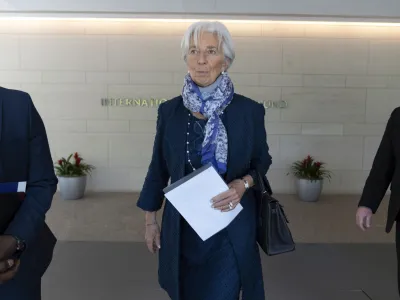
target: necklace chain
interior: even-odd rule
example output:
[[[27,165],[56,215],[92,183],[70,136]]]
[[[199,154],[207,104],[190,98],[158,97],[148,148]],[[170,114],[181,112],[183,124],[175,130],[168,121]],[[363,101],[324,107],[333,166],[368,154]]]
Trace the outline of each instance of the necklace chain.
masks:
[[[190,135],[189,131],[191,123],[195,117],[189,112],[188,115],[187,135],[186,142],[186,150],[187,160],[194,172],[196,169],[192,164],[190,157],[189,144],[189,135]],[[221,112],[221,115],[225,113]]]
[[[193,170],[194,171],[196,170],[192,164],[191,162],[189,148],[189,130],[191,115],[189,112],[188,116],[189,116],[188,120],[187,135],[186,145],[187,159],[188,163],[189,163]]]

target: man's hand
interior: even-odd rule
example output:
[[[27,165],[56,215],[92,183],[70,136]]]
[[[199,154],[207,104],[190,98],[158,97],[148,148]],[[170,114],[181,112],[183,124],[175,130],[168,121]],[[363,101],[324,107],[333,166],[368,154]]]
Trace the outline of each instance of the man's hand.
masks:
[[[20,265],[20,261],[19,260],[17,261],[11,259],[7,259],[9,260],[0,261],[0,284],[3,284],[8,281],[12,279],[16,275]]]
[[[360,207],[357,209],[356,216],[356,223],[360,229],[364,231],[370,227],[371,225],[372,211],[370,208],[364,207]]]
[[[15,252],[17,248],[17,242],[15,238],[11,236],[7,235],[3,235],[1,236],[0,237],[0,262],[11,258],[11,257]]]
[[[20,262],[10,258],[15,253],[17,246],[17,242],[15,238],[11,236],[6,235],[2,235],[0,238],[0,285],[12,279],[16,274],[19,268]]]

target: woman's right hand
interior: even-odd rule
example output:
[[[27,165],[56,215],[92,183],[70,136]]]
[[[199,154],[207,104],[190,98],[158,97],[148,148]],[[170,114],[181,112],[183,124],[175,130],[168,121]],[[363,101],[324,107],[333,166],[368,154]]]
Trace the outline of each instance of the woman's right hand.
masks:
[[[145,237],[146,243],[149,250],[153,254],[157,252],[158,251],[156,250],[161,248],[160,243],[160,228],[157,222],[155,222],[151,224],[146,224],[146,228]]]

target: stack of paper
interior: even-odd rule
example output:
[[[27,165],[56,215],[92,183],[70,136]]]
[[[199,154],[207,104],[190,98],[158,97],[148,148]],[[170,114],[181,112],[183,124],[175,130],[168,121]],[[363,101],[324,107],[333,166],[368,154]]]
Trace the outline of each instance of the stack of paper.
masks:
[[[178,211],[200,237],[204,241],[220,231],[229,225],[241,211],[244,208],[239,204],[232,210],[225,212],[212,208],[211,199],[219,194],[230,189],[210,163],[164,189],[165,196]]]

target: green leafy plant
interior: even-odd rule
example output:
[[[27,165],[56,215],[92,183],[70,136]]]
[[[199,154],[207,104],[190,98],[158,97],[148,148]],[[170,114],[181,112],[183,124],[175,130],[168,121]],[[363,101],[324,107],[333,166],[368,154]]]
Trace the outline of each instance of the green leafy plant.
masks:
[[[309,155],[302,160],[294,162],[291,166],[291,173],[297,178],[301,179],[305,179],[313,181],[326,179],[331,180],[331,172],[325,169],[325,163],[313,160],[315,159]]]
[[[76,151],[74,154],[70,154],[67,159],[63,157],[55,163],[55,167],[56,175],[62,177],[77,177],[86,175],[90,175],[92,171],[95,167],[89,164],[84,163],[82,158]]]

